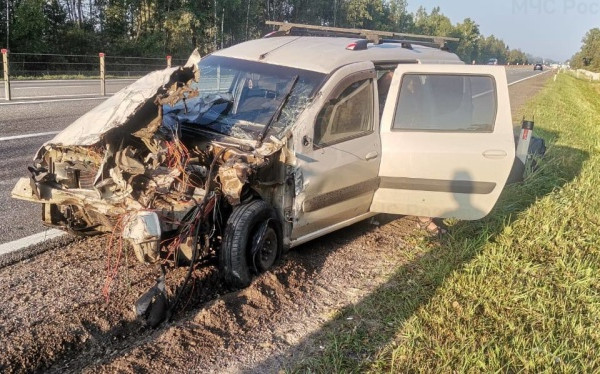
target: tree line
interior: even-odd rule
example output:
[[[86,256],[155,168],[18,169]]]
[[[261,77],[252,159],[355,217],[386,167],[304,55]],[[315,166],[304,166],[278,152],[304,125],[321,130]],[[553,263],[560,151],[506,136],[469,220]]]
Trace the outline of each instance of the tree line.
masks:
[[[528,63],[529,57],[519,49],[512,49],[498,37],[482,35],[477,23],[469,18],[455,24],[436,7],[429,11],[423,7],[412,13],[407,11],[407,0],[177,0],[0,0],[0,45],[8,45],[11,52],[36,53],[95,54],[100,51],[115,56],[156,56],[169,54],[184,59],[196,46],[203,54],[247,40],[259,37],[272,30],[264,24],[267,20],[380,30],[431,35],[458,37],[460,42],[451,43],[450,48],[466,62],[484,63],[494,57],[501,64]],[[7,23],[10,30],[7,37]]]
[[[585,36],[582,41],[583,44],[581,50],[573,56],[570,62],[571,67],[577,69],[584,69],[596,72],[600,72],[600,28],[593,28]]]

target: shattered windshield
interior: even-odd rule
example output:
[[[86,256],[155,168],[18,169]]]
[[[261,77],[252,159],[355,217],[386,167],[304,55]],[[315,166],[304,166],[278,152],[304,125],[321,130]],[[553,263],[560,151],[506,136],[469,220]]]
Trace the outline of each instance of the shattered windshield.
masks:
[[[190,95],[173,106],[163,105],[163,126],[175,132],[180,126],[189,127],[200,127],[222,134],[242,139],[259,140],[273,135],[279,137],[287,126],[292,123],[305,106],[325,77],[325,74],[299,69],[218,56],[208,56],[199,61],[200,81],[191,85],[192,90],[198,92],[198,96]]]

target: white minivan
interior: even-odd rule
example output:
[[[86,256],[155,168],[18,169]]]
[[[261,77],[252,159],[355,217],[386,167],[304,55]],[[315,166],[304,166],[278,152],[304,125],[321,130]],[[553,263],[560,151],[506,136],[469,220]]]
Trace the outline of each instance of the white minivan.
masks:
[[[476,220],[489,214],[504,187],[516,155],[506,75],[503,67],[466,65],[442,46],[444,39],[435,38],[434,43],[410,40],[397,34],[283,24],[280,30],[264,38],[245,42],[200,58],[195,52],[185,66],[151,73],[102,103],[41,147],[30,170],[32,177],[21,179],[12,191],[15,198],[41,203],[44,224],[87,235],[114,231],[129,242],[140,261],[189,263],[208,256],[217,256],[226,282],[235,287],[248,286],[253,275],[269,269],[288,249],[379,213]]]

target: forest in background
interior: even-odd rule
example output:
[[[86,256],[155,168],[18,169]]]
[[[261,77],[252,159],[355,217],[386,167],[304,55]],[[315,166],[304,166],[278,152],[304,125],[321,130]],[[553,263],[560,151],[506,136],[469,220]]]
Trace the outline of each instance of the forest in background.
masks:
[[[584,69],[595,72],[600,72],[600,28],[594,28],[586,34],[582,41],[583,44],[581,50],[573,56],[570,62],[571,67],[577,69]]]
[[[455,24],[437,7],[429,11],[422,7],[413,13],[407,11],[407,0],[33,0],[0,0],[0,46],[7,46],[6,18],[8,13],[10,26],[8,46],[11,52],[95,55],[100,51],[112,56],[136,56],[140,57],[172,55],[177,58],[186,58],[196,46],[203,54],[250,39],[261,37],[272,29],[264,24],[266,20],[382,30],[430,35],[457,37],[461,40],[448,46],[466,62],[486,63],[490,58],[497,58],[500,64],[534,63],[534,58],[517,49],[512,49],[503,41],[493,35],[483,36],[477,23],[469,18]]]

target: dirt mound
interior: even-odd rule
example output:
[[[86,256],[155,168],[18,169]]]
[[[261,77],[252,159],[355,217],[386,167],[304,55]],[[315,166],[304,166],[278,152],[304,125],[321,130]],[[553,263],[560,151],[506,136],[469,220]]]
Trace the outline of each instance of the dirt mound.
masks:
[[[358,300],[383,282],[384,276],[406,258],[401,252],[405,246],[401,237],[414,229],[414,222],[407,219],[399,219],[380,227],[362,223],[326,237],[322,240],[292,252],[286,262],[275,270],[258,278],[246,289],[225,294],[191,311],[171,325],[163,327],[163,331],[153,339],[123,351],[119,355],[87,369],[91,372],[103,372],[176,371],[187,370],[217,372],[237,371],[243,368],[254,372],[254,366],[276,353],[280,353],[296,345],[312,332],[316,330],[342,307]],[[265,370],[275,370],[282,365],[270,363]],[[299,351],[310,349],[311,344],[305,341]],[[165,365],[161,370],[157,365]]]
[[[219,371],[240,365],[249,367],[276,351],[282,351],[295,344],[325,321],[333,310],[354,301],[377,283],[377,278],[398,262],[394,261],[383,267],[381,261],[402,249],[402,233],[413,229],[415,223],[404,220],[392,221],[381,227],[364,222],[292,251],[286,260],[273,271],[258,277],[247,289],[230,292],[223,286],[216,267],[210,263],[196,271],[189,288],[182,298],[182,310],[175,314],[173,321],[154,329],[135,319],[132,306],[137,297],[153,284],[158,272],[156,267],[139,264],[132,258],[126,258],[112,289],[109,302],[105,301],[101,293],[106,275],[107,237],[96,237],[49,249],[36,257],[0,270],[0,282],[6,286],[0,311],[2,320],[0,348],[4,353],[0,358],[0,368],[5,372],[55,371],[127,372],[183,370],[193,368],[211,371]],[[187,269],[182,268],[170,273],[168,287],[172,295],[183,278]]]

